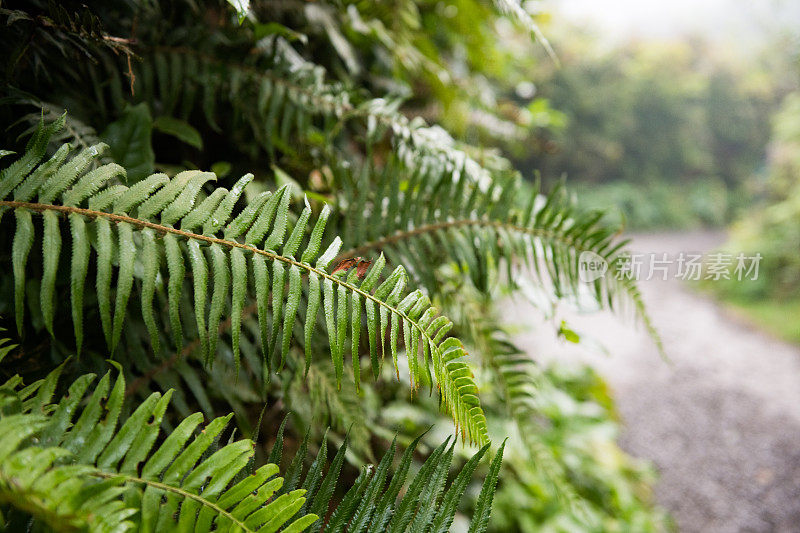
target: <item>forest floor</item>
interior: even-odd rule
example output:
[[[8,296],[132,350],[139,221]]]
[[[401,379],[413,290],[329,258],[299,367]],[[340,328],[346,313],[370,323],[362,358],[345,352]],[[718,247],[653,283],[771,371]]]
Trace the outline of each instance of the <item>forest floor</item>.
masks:
[[[517,344],[539,359],[557,359],[591,363],[611,386],[624,425],[620,445],[632,455],[652,461],[661,475],[655,490],[658,503],[669,511],[682,532],[800,532],[800,348],[780,341],[752,327],[715,302],[675,279],[640,281],[643,298],[663,339],[670,362],[665,362],[642,328],[606,313],[587,315],[566,312],[558,314],[585,339],[602,344],[608,353],[552,339],[540,331],[526,331],[514,336]],[[648,253],[707,252],[724,241],[724,235],[709,232],[636,235],[631,250]],[[539,312],[520,298],[506,308],[505,317],[510,324],[532,326]]]

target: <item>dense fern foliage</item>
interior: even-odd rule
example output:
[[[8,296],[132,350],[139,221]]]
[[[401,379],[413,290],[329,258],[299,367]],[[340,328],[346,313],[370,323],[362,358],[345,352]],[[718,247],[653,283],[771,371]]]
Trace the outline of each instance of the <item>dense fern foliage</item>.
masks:
[[[95,376],[85,374],[71,385],[68,393],[56,405],[51,402],[61,367],[44,378],[22,389],[19,377],[3,384],[2,451],[0,466],[2,481],[2,501],[56,529],[85,528],[100,531],[116,531],[135,528],[146,531],[159,531],[189,528],[195,530],[275,531],[286,524],[284,531],[302,531],[319,517],[313,514],[301,515],[288,523],[305,503],[302,489],[287,492],[267,503],[283,484],[283,479],[274,477],[279,468],[272,463],[251,472],[246,470],[253,455],[253,443],[246,439],[219,446],[218,439],[231,417],[216,418],[195,434],[202,421],[202,415],[188,416],[160,445],[154,446],[160,432],[160,425],[171,395],[154,394],[138,406],[121,426],[117,427],[124,400],[125,380],[120,376],[111,384],[110,373],[105,375],[90,394],[88,390]],[[23,528],[29,517],[6,511],[6,527]],[[88,395],[88,404],[80,405],[84,395]]]
[[[342,239],[337,238],[320,254],[321,242],[329,211],[325,209],[313,225],[308,244],[301,247],[311,210],[308,205],[290,229],[287,187],[261,194],[235,218],[230,213],[252,175],[238,180],[231,191],[217,188],[195,208],[196,197],[204,183],[216,179],[213,173],[185,170],[170,180],[165,174],[155,174],[130,187],[106,184],[126,171],[114,162],[85,173],[85,169],[107,148],[102,143],[85,149],[65,163],[70,148],[66,145],[44,164],[31,169],[47,144],[47,130],[43,128],[32,139],[28,152],[0,175],[0,189],[14,192],[14,200],[3,200],[0,205],[15,208],[17,227],[13,245],[16,318],[21,334],[24,309],[27,263],[35,232],[30,212],[41,212],[43,218],[40,305],[46,328],[52,333],[56,306],[54,295],[61,249],[60,216],[68,222],[72,241],[70,267],[72,313],[78,354],[83,340],[83,299],[89,260],[95,254],[97,301],[104,334],[112,354],[119,343],[136,270],[141,269],[142,316],[156,350],[160,345],[153,301],[158,280],[168,288],[169,320],[176,346],[182,346],[181,300],[187,256],[194,290],[192,300],[201,353],[209,367],[213,364],[222,312],[230,305],[233,355],[238,368],[240,323],[249,284],[255,293],[267,372],[274,353],[281,355],[277,365],[282,368],[289,349],[303,291],[302,275],[308,278],[305,320],[306,372],[311,361],[310,344],[321,302],[337,381],[342,379],[348,330],[352,341],[352,360],[356,387],[360,381],[359,344],[362,310],[366,316],[373,374],[379,371],[378,346],[383,351],[387,338],[395,368],[398,360],[398,335],[403,331],[412,386],[419,384],[423,370],[429,383],[431,364],[444,406],[471,441],[486,441],[486,424],[467,365],[460,360],[466,355],[459,340],[445,337],[453,323],[430,306],[430,300],[419,291],[405,292],[406,274],[400,265],[381,281],[386,260],[380,255],[368,270],[338,268],[331,273],[329,266],[339,251]],[[112,319],[112,256],[116,256],[115,294]],[[95,239],[91,247],[88,223],[92,219]],[[211,276],[213,289],[207,290]],[[51,203],[60,196],[60,204]]]
[[[188,530],[201,531],[271,531],[298,532],[310,527],[312,531],[360,531],[369,524],[375,531],[387,526],[396,532],[423,527],[446,532],[455,514],[456,506],[488,445],[480,449],[465,465],[448,489],[444,490],[454,450],[446,441],[435,450],[399,500],[418,439],[408,447],[395,474],[388,476],[396,442],[375,469],[366,468],[342,501],[329,512],[331,497],[340,474],[347,443],[342,445],[325,474],[326,447],[324,438],[319,454],[300,483],[307,445],[305,440],[283,479],[275,476],[280,468],[272,463],[253,469],[254,443],[247,439],[218,444],[231,416],[215,418],[198,431],[204,417],[198,413],[185,418],[160,444],[156,444],[171,395],[152,394],[117,428],[124,401],[125,381],[120,375],[112,384],[109,372],[90,390],[95,374],[83,375],[72,383],[67,394],[54,404],[52,399],[62,367],[24,388],[18,375],[1,386],[0,501],[8,505],[4,512],[6,529],[23,528],[31,518],[61,530],[121,531],[131,529],[142,531]],[[502,456],[502,445],[490,468],[470,530],[484,532]],[[280,461],[282,441],[277,442],[269,458]],[[324,528],[319,517],[329,516]]]
[[[600,478],[587,485],[563,459],[570,447],[549,437],[554,412],[542,409],[542,393],[558,389],[534,356],[513,347],[492,309],[501,298],[527,284],[537,288],[545,314],[559,302],[637,317],[659,343],[634,282],[618,270],[626,243],[600,213],[580,212],[563,186],[542,187],[525,180],[497,150],[546,123],[547,104],[537,100],[538,123],[512,93],[520,79],[512,61],[545,42],[534,18],[516,1],[443,3],[435,2],[147,2],[116,0],[90,5],[33,1],[1,7],[4,86],[0,114],[5,124],[0,181],[0,313],[15,336],[0,352],[12,370],[5,370],[0,466],[6,523],[70,529],[198,529],[378,531],[486,531],[497,484],[500,501],[509,502],[508,487],[531,486],[551,516],[590,531],[607,522],[630,529],[628,507],[594,495],[618,489]],[[592,282],[580,281],[578,260],[586,251],[608,262],[609,274]],[[644,510],[637,524],[655,523],[645,497],[628,498]],[[516,530],[540,517],[520,514],[502,527]],[[440,431],[443,413],[456,425],[454,437]],[[51,404],[59,374],[68,393]],[[120,373],[113,383],[107,370],[109,355]],[[620,483],[626,488],[645,476],[637,472]],[[106,374],[89,394],[92,374]],[[284,444],[295,458],[282,462]],[[581,449],[582,461],[599,460]]]

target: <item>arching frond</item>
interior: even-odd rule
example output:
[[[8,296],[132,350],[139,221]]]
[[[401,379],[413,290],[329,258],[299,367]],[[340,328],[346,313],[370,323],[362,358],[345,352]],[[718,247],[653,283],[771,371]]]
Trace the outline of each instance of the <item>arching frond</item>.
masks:
[[[55,403],[51,403],[61,367],[43,379],[23,388],[18,377],[2,385],[4,405],[0,426],[0,502],[7,506],[2,513],[9,523],[24,523],[27,514],[57,530],[121,531],[131,529],[142,531],[192,530],[197,531],[269,531],[300,532],[317,520],[316,514],[297,514],[306,501],[303,488],[273,497],[283,484],[276,465],[268,464],[247,475],[247,467],[254,453],[252,441],[244,439],[219,446],[218,441],[231,416],[219,417],[199,430],[204,417],[198,413],[188,417],[163,440],[159,439],[161,422],[172,394],[152,394],[120,425],[125,386],[122,375],[113,383],[109,372],[89,391],[95,376],[88,373],[71,384],[68,394]]]
[[[56,281],[60,270],[63,240],[62,230],[68,227],[71,241],[70,268],[71,309],[77,347],[82,346],[84,297],[89,261],[96,261],[96,297],[103,332],[112,353],[119,344],[125,324],[126,311],[135,280],[139,280],[141,313],[156,349],[159,341],[154,295],[158,286],[168,294],[168,320],[176,345],[182,344],[184,274],[192,272],[192,310],[206,364],[211,365],[216,355],[218,327],[229,305],[232,324],[234,360],[239,361],[238,333],[246,297],[254,295],[260,326],[262,348],[267,367],[281,368],[295,336],[304,289],[306,293],[304,340],[308,350],[321,305],[337,381],[342,379],[349,332],[351,352],[357,354],[360,345],[361,317],[365,315],[372,371],[376,376],[381,363],[377,351],[389,352],[396,367],[400,334],[405,344],[412,385],[416,387],[433,372],[444,406],[468,441],[486,442],[486,424],[463,346],[456,338],[446,336],[452,326],[419,290],[408,292],[406,271],[400,264],[382,280],[387,263],[381,254],[367,271],[328,268],[342,246],[338,236],[322,251],[323,234],[330,211],[326,206],[314,223],[309,238],[305,235],[313,212],[308,204],[292,225],[286,188],[261,194],[235,217],[232,210],[253,175],[243,176],[230,191],[219,187],[195,206],[202,187],[217,177],[211,172],[185,171],[172,178],[157,173],[129,187],[117,182],[126,172],[114,162],[86,172],[87,166],[107,148],[101,143],[75,154],[65,145],[42,164],[47,132],[41,130],[29,151],[0,174],[0,209],[13,208],[16,226],[12,249],[17,325],[22,330],[28,261],[35,242],[41,242],[42,260],[40,306],[45,326],[52,334],[56,307]],[[33,214],[42,215],[41,241],[37,239]],[[356,387],[361,379],[358,356],[352,358]]]
[[[364,167],[362,176],[380,184],[382,193],[367,199],[363,188],[346,190],[351,211],[348,220],[359,225],[365,214],[357,209],[373,207],[370,222],[372,246],[364,245],[357,233],[351,241],[345,233],[345,246],[359,250],[379,249],[385,239],[395,243],[405,238],[397,234],[406,232],[418,241],[445,234],[460,237],[448,246],[466,260],[474,246],[470,236],[498,239],[500,234],[521,242],[515,247],[494,247],[494,251],[519,254],[526,248],[536,251],[531,242],[542,243],[542,258],[553,257],[560,265],[548,265],[557,291],[577,289],[577,258],[583,251],[600,252],[604,260],[618,260],[622,244],[613,240],[614,230],[600,223],[599,215],[577,213],[560,190],[539,201],[539,191],[528,192],[507,176],[508,161],[488,165],[477,161],[440,128],[427,126],[421,119],[409,120],[399,111],[400,101],[377,98],[355,104],[344,87],[326,82],[324,70],[300,56],[278,37],[269,45],[276,63],[266,70],[226,62],[225,71],[235,72],[229,76],[216,71],[221,61],[188,48],[162,48],[153,52],[153,60],[143,64],[152,71],[139,76],[141,98],[165,102],[167,113],[188,114],[199,97],[196,87],[203,86],[207,103],[226,98],[249,121],[255,136],[270,150],[277,146],[288,150],[289,139],[307,137],[317,116],[327,121],[321,130],[330,134],[339,130],[342,121],[359,120],[367,127],[367,144],[373,144],[390,132],[397,167],[381,168]],[[660,347],[660,340],[646,312],[635,282],[611,270],[605,280],[591,286],[599,303],[610,307],[624,295]],[[397,217],[386,221],[378,213],[403,191],[409,205],[416,201],[426,207],[413,209],[430,214],[421,227],[402,217],[402,212],[388,214]],[[498,2],[500,9],[535,26],[530,16],[514,1]],[[507,203],[522,196],[532,200],[527,206]],[[406,189],[405,178],[410,171],[419,179]],[[207,120],[214,124],[214,109],[204,105]],[[440,195],[456,192],[463,193],[453,201]],[[565,263],[576,263],[565,278]],[[479,269],[470,272],[475,278],[487,274]],[[508,211],[494,202],[505,199]],[[182,83],[186,77],[197,80],[196,84]],[[186,104],[180,111],[175,107],[179,101]],[[411,267],[415,262],[396,263]],[[394,181],[402,182],[394,190]],[[572,281],[569,288],[562,282]],[[469,213],[459,208],[474,209]]]
[[[580,212],[574,206],[561,184],[546,195],[541,194],[537,184],[532,188],[512,174],[502,181],[493,181],[485,190],[465,173],[454,173],[435,167],[407,169],[403,163],[396,161],[381,173],[374,194],[370,194],[369,172],[354,173],[342,167],[337,173],[344,193],[350,200],[344,203],[344,258],[383,252],[391,263],[406,265],[414,280],[434,291],[439,284],[436,271],[442,264],[455,263],[467,274],[477,288],[487,292],[502,260],[506,263],[508,280],[514,280],[513,266],[522,264],[558,298],[590,297],[600,307],[617,310],[630,306],[662,351],[661,341],[646,310],[635,281],[622,270],[626,241],[618,239],[617,230],[602,221],[603,212]],[[584,281],[579,270],[582,253],[602,260],[609,270],[597,279]]]

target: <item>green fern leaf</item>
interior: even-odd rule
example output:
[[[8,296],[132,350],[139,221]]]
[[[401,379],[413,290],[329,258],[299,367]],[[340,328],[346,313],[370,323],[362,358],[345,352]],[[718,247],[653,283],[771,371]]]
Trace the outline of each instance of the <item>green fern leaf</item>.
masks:
[[[475,470],[490,446],[487,444],[468,460],[449,485],[447,481],[454,450],[455,440],[448,439],[432,452],[408,484],[406,482],[414,454],[422,437],[420,434],[406,449],[395,472],[391,472],[396,450],[396,438],[375,467],[368,465],[362,468],[359,476],[339,503],[328,513],[332,491],[339,474],[349,440],[347,436],[320,485],[320,471],[314,462],[301,486],[307,488],[311,511],[320,516],[331,515],[324,527],[324,531],[339,532],[390,531],[398,532],[429,531],[448,532],[460,500]],[[491,464],[479,502],[475,519],[482,521],[491,510],[491,497],[484,494],[493,493],[499,471],[503,447],[501,447]],[[323,523],[317,522],[309,531],[319,531]]]
[[[15,209],[16,225],[16,229],[12,246],[12,264],[14,279],[15,305],[16,322],[18,332],[21,336],[23,328],[24,307],[26,284],[26,267],[28,256],[32,247],[34,239],[34,230],[31,212],[23,209]]]
[[[476,504],[469,530],[469,533],[484,533],[487,529],[490,516],[493,498],[496,488],[496,484],[499,476],[503,453],[506,441],[504,441],[491,463],[489,470]]]
[[[101,380],[72,427],[70,423],[94,376],[82,376],[70,388],[69,394],[54,405],[50,403],[61,368],[24,390],[10,382],[3,386],[17,394],[22,407],[19,413],[0,415],[0,504],[5,505],[4,516],[16,520],[16,513],[23,512],[58,529],[89,529],[93,531],[116,531],[135,528],[140,531],[182,530],[207,531],[275,531],[285,526],[284,531],[302,531],[318,519],[314,514],[297,515],[305,503],[304,490],[294,490],[269,500],[283,485],[283,478],[273,478],[279,467],[269,463],[235,483],[234,477],[245,469],[254,452],[250,440],[233,441],[210,454],[211,448],[231,417],[216,418],[197,434],[203,416],[196,414],[188,417],[154,449],[171,394],[153,394],[138,406],[126,421],[118,428],[125,387],[124,379],[120,376],[109,393],[110,373]]]

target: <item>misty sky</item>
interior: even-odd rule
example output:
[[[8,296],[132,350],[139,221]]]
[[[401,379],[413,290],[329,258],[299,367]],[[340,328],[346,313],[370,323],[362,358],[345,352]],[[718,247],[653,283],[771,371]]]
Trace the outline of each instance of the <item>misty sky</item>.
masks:
[[[573,21],[585,23],[612,38],[628,39],[632,37],[669,38],[690,34],[701,34],[713,39],[760,40],[766,35],[787,28],[800,32],[800,0],[547,0],[543,3],[547,9]]]

